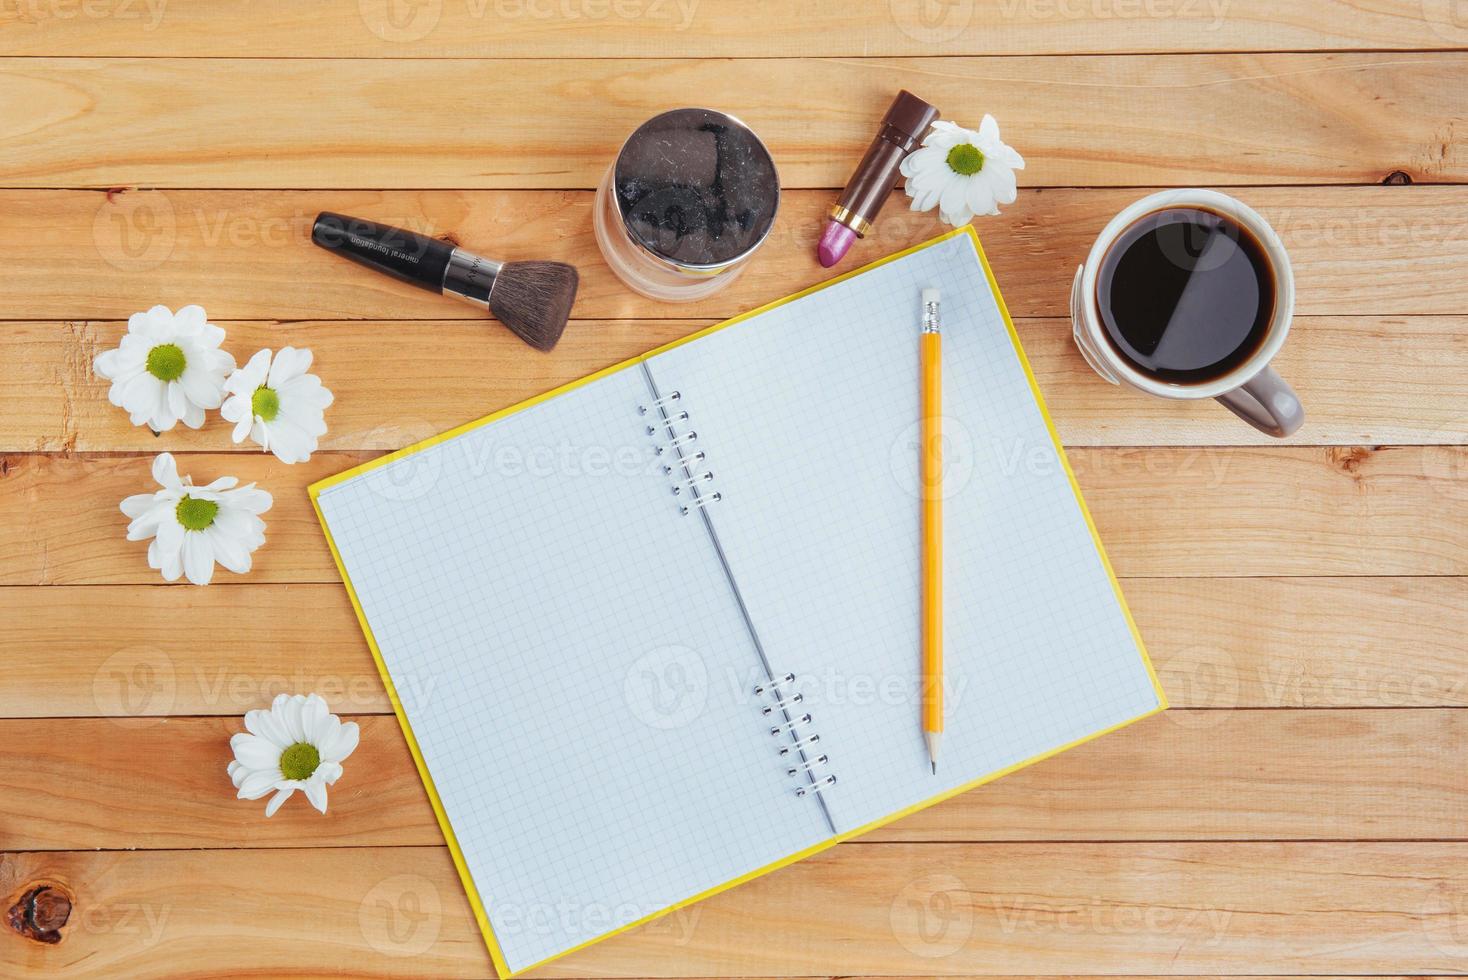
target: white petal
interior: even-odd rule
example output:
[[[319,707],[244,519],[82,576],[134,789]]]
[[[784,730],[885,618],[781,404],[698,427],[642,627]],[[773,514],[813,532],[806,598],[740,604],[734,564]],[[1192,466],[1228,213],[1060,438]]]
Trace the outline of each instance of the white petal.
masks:
[[[292,464],[307,460],[318,445],[317,438],[295,423],[283,417],[278,418],[268,426],[271,442],[270,449],[283,463]]]
[[[926,192],[931,191],[940,194],[951,183],[958,179],[945,164],[941,168],[929,169],[914,175],[909,182],[912,190],[918,192]]]
[[[236,733],[231,739],[230,743],[236,759],[240,764],[251,769],[270,769],[278,767],[282,749],[263,737],[249,733]]]
[[[979,138],[987,141],[1000,142],[1000,136],[999,127],[996,119],[990,114],[985,113],[978,131]]]
[[[251,552],[244,542],[223,533],[216,527],[211,527],[203,533],[210,537],[215,560],[228,570],[237,574],[244,574],[250,571],[252,563]]]
[[[313,776],[311,779],[307,780],[303,790],[307,798],[316,809],[324,815],[327,810],[327,791],[325,782]]]
[[[226,504],[232,509],[236,509],[251,514],[259,514],[268,511],[274,502],[270,493],[262,489],[257,488],[254,484],[249,484],[234,490],[228,491],[222,495]]]
[[[181,490],[182,486],[178,475],[176,462],[171,453],[164,452],[158,455],[155,459],[152,466],[152,475],[156,482],[169,489]]]
[[[304,740],[319,748],[323,736],[330,731],[328,726],[331,716],[325,701],[318,695],[313,693],[308,695],[302,706],[302,723]]]
[[[298,413],[304,408],[319,415],[334,402],[334,397],[331,391],[324,387],[317,376],[309,374],[294,379],[281,387],[278,391],[284,413]]]
[[[239,783],[237,797],[241,799],[256,799],[264,795],[279,784],[283,778],[278,769],[250,770]]]
[[[273,706],[269,709],[253,709],[245,714],[245,725],[248,731],[268,740],[282,750],[292,745],[293,740],[278,713]],[[279,702],[286,695],[279,695],[275,701]]]
[[[207,349],[218,350],[226,335],[224,329],[211,323],[205,323],[200,332],[200,341]],[[230,367],[233,367],[233,356],[225,353],[229,360]]]
[[[154,504],[130,522],[127,531],[127,540],[134,541],[144,540],[155,537],[164,522],[176,523],[174,517],[175,503],[165,500]]]
[[[186,416],[189,405],[188,399],[181,384],[175,380],[166,384],[167,407],[170,414],[177,419],[182,419]]]
[[[121,511],[127,516],[134,519],[140,517],[152,507],[156,499],[155,493],[146,493],[131,495],[123,499],[120,504]]]
[[[322,760],[337,763],[342,762],[354,752],[359,743],[360,731],[357,722],[346,722],[341,724],[340,728],[327,743],[318,747]]]
[[[930,169],[941,164],[944,158],[944,151],[932,146],[925,146],[916,150],[903,159],[899,169],[902,175],[910,177],[917,173]]]
[[[295,695],[289,697],[279,711],[282,720],[293,742],[302,742],[305,738],[305,731],[302,721],[302,711],[305,700],[304,696]]]
[[[322,761],[313,776],[318,776],[325,784],[330,785],[334,784],[340,777],[343,773],[343,767],[338,763]]]
[[[1001,161],[996,163],[991,167],[985,167],[991,172],[987,174],[991,189],[997,202],[1005,204],[1013,203],[1017,197],[1017,180],[1014,172]]]
[[[985,215],[995,213],[996,209],[996,197],[992,180],[982,179],[977,177],[969,182],[969,186],[963,200],[967,209],[976,215]]]
[[[182,558],[186,577],[195,585],[208,585],[212,578],[214,563],[212,544],[204,534],[186,531],[182,551]]]
[[[179,384],[190,401],[202,408],[211,409],[218,408],[222,400],[222,386],[217,377],[209,372],[205,366],[195,364],[191,362],[179,379]]]
[[[247,412],[238,418],[232,432],[232,441],[237,444],[243,442],[249,435],[254,423],[254,419]]]
[[[279,790],[267,805],[265,812],[267,818],[272,817],[279,809],[283,804],[294,792],[294,787],[287,787]]]
[[[178,328],[196,331],[201,330],[207,321],[204,309],[196,304],[191,304],[180,308],[173,316],[174,323]]]
[[[309,367],[312,360],[312,352],[308,349],[298,349],[288,346],[277,353],[270,367],[267,384],[272,388],[278,388],[288,381],[304,373]]]
[[[939,204],[940,211],[947,215],[954,215],[964,210],[964,204],[969,187],[974,181],[955,180],[946,186],[941,193]]]

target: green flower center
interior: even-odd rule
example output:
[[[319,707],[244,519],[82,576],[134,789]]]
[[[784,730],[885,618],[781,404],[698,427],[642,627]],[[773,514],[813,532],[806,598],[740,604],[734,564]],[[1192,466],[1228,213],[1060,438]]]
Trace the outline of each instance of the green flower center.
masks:
[[[981,171],[983,167],[985,158],[982,152],[976,147],[968,143],[961,143],[952,147],[946,156],[946,161],[951,170],[960,175],[970,176]]]
[[[210,500],[193,498],[185,494],[176,506],[176,518],[185,529],[192,531],[203,531],[213,523],[219,508],[217,503]]]
[[[280,769],[285,778],[291,780],[305,780],[315,772],[320,763],[319,750],[314,746],[305,742],[297,742],[288,747],[280,757]]]
[[[147,371],[160,380],[167,382],[176,380],[183,374],[186,367],[186,359],[183,351],[178,345],[169,343],[156,346],[150,350],[146,363]]]
[[[280,409],[280,404],[277,392],[273,389],[262,385],[256,389],[252,396],[251,403],[252,414],[267,422],[272,421],[277,417]]]

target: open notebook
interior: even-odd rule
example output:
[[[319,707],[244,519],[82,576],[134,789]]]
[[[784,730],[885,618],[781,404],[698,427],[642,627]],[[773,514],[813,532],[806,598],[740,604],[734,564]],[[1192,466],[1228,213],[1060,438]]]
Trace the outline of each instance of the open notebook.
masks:
[[[1165,705],[972,231],[966,229],[311,487],[312,495],[441,821],[498,970],[516,973],[1158,710]],[[947,723],[937,775],[931,774],[919,725],[918,323],[922,288],[941,288],[945,346]]]

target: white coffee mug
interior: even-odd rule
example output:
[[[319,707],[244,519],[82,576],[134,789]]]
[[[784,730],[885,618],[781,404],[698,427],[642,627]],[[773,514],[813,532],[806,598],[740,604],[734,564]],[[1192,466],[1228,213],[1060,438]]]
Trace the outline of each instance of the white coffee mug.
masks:
[[[1274,229],[1255,211],[1236,199],[1209,189],[1165,190],[1140,199],[1116,215],[1100,233],[1074,278],[1071,302],[1074,340],[1090,366],[1105,380],[1163,397],[1178,399],[1215,398],[1236,415],[1270,436],[1285,437],[1296,431],[1304,421],[1304,409],[1293,389],[1268,365],[1288,336],[1294,305],[1294,282],[1288,254]],[[1101,319],[1098,297],[1098,275],[1104,258],[1120,236],[1146,215],[1177,208],[1197,208],[1223,215],[1253,235],[1261,244],[1272,269],[1275,288],[1272,318],[1260,346],[1249,357],[1222,375],[1194,383],[1169,382],[1144,371],[1123,357],[1108,337]]]

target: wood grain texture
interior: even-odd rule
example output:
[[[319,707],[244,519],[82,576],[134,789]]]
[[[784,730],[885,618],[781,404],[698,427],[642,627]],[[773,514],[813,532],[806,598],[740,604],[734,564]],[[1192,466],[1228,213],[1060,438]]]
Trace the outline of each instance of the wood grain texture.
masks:
[[[210,587],[64,586],[0,588],[0,663],[0,718],[109,716],[123,720],[178,715],[241,715],[280,694],[316,690],[342,713],[385,713],[391,709],[343,589],[338,585],[250,585]],[[1205,708],[1468,707],[1468,578],[1425,578],[1126,578],[1124,591],[1173,706]],[[396,683],[404,699],[430,697],[437,679],[400,676]],[[196,643],[199,631],[228,639],[221,643]],[[190,629],[159,628],[186,622]]]
[[[538,976],[692,977],[1147,973],[1286,974],[1442,973],[1461,970],[1464,843],[878,844],[850,843],[568,957],[537,972]],[[0,894],[11,895],[40,880],[72,891],[75,923],[61,944],[46,946],[1,933],[11,975],[92,977],[204,975],[227,963],[234,974],[338,975],[345,963],[356,977],[479,977],[493,974],[444,848],[331,849],[280,851],[32,852],[0,858]],[[525,927],[554,910],[526,909]]]
[[[322,252],[309,242],[310,223],[321,209],[369,217],[432,235],[451,235],[478,251],[503,260],[553,259],[577,264],[582,277],[574,315],[584,319],[727,318],[829,278],[814,252],[833,194],[823,191],[788,192],[768,241],[734,284],[706,300],[688,304],[651,304],[629,291],[604,265],[592,235],[590,192],[487,191],[354,192],[332,191],[135,191],[107,196],[93,191],[0,191],[0,253],[8,257],[4,319],[120,320],[160,302],[173,307],[198,302],[216,319],[483,319],[472,306],[436,297]],[[1297,284],[1297,315],[1468,314],[1468,187],[1234,188],[1234,193],[1269,219],[1289,249]],[[1068,316],[1071,281],[1099,231],[1116,213],[1154,188],[1024,190],[1002,218],[977,225],[1010,310],[1015,317]],[[914,215],[893,199],[868,239],[858,242],[840,268],[844,272],[936,235],[946,229],[932,214]]]
[[[1468,839],[1468,783],[1460,778],[1460,761],[1468,750],[1468,712],[1452,709],[1222,711],[1179,708],[1016,773],[869,834],[863,841],[960,841]],[[265,801],[237,801],[225,773],[231,733],[243,730],[238,718],[127,718],[0,721],[0,742],[27,750],[0,755],[0,850],[324,847],[351,845],[438,845],[443,840],[394,717],[358,715],[363,741],[330,794],[327,820],[299,796],[268,820],[261,817]]]
[[[813,257],[824,214],[896,87],[909,87],[964,123],[992,111],[1029,163],[1018,202],[978,228],[1174,709],[538,971],[542,977],[1117,977],[1462,975],[1468,972],[1468,505],[1468,192],[1468,17],[1455,0],[808,0],[796,6],[764,0],[0,0],[0,665],[0,912],[40,884],[75,903],[56,946],[0,925],[0,973],[7,977],[486,977],[493,971],[303,489],[307,483],[827,278]],[[1211,403],[1165,403],[1106,386],[1087,371],[1067,336],[1070,277],[1107,219],[1151,188],[1223,184],[1277,227],[1295,263],[1298,318],[1277,366],[1304,396],[1308,425],[1287,443],[1264,439]],[[592,192],[624,135],[654,111],[693,100],[741,114],[772,146],[786,190],[770,242],[733,287],[696,305],[651,304],[630,293],[604,266],[591,235]],[[262,346],[309,345],[337,399],[321,454],[294,468],[229,443],[225,422],[155,440],[109,406],[89,364],[133,312],[158,304],[204,304],[241,361]],[[320,253],[307,243],[310,219],[327,208],[455,238],[494,258],[570,260],[583,274],[574,321],[554,355],[537,357],[476,313]],[[159,586],[116,503],[149,485],[148,460],[166,448],[194,475],[256,478],[277,496],[255,572],[204,589]],[[236,801],[224,771],[240,714],[279,693],[315,690],[364,728],[324,818],[297,799],[267,821],[262,802]],[[896,197],[842,272],[944,230]],[[426,704],[453,676],[397,677],[403,697]],[[608,909],[512,909],[530,929],[538,916],[607,914]],[[1039,465],[1016,446],[982,465]],[[1418,186],[1374,186],[1398,170]]]
[[[1027,161],[1026,186],[1374,183],[1399,170],[1420,181],[1462,181],[1468,174],[1468,155],[1458,128],[1468,109],[1468,90],[1458,83],[1468,66],[1468,52],[1419,52],[1397,55],[1372,53],[877,59],[471,61],[393,60],[355,61],[348,72],[334,61],[310,59],[6,59],[0,62],[0,136],[8,150],[0,166],[0,186],[310,187],[327,180],[334,188],[595,188],[625,136],[649,116],[689,100],[690,93],[743,119],[768,143],[785,187],[841,187],[897,88],[912,88],[950,117],[975,126],[985,111],[996,114]],[[303,99],[322,100],[323,112],[299,112]],[[381,152],[388,131],[393,152]]]
[[[707,320],[575,321],[552,356],[534,356],[517,338],[490,322],[452,320],[403,322],[379,321],[222,322],[228,334],[225,346],[241,363],[260,347],[307,346],[315,355],[313,368],[336,393],[322,449],[393,449],[394,418],[440,431],[555,387],[709,325]],[[1468,441],[1468,340],[1455,317],[1300,317],[1274,366],[1292,383],[1308,407],[1308,425],[1288,441],[1298,444],[1462,444]],[[0,415],[0,451],[156,451],[160,443],[107,400],[108,384],[91,369],[96,354],[118,344],[125,322],[0,322],[0,385],[14,409]],[[1067,445],[1278,445],[1277,441],[1245,425],[1212,401],[1165,401],[1105,383],[1087,366],[1072,342],[1068,319],[1020,319],[1016,325],[1062,438]],[[258,446],[233,444],[230,426],[215,416],[200,431],[179,427],[166,438],[172,451],[257,451]]]
[[[1468,575],[1468,483],[1468,447],[1351,447],[1075,449],[1068,454],[1113,564],[1123,576],[1398,575]],[[0,526],[0,585],[158,584],[160,580],[145,562],[146,545],[125,540],[126,519],[116,507],[120,499],[151,487],[147,456],[21,454],[0,457],[0,511],[27,513],[28,520]],[[187,454],[179,469],[202,483],[225,474],[262,485],[274,495],[274,507],[266,514],[267,542],[257,554],[248,582],[332,582],[338,578],[305,490],[310,483],[358,464],[373,454],[327,452],[290,467],[262,454]],[[1058,465],[1044,447],[985,446],[977,464],[1005,467]],[[531,473],[530,460],[553,466],[566,447],[546,447],[547,458],[532,447],[518,457],[486,461],[509,475]],[[404,422],[394,433],[404,445],[432,433]]]
[[[401,5],[385,0],[328,0],[305,5],[284,0],[216,0],[212,2],[123,2],[66,5],[15,1],[0,7],[0,54],[38,56],[457,58],[567,58],[811,56],[848,57],[1128,52],[1452,48],[1468,46],[1464,28],[1447,4],[1409,0],[1165,0],[1150,2],[1061,3],[1030,0],[926,6],[917,0],[856,4],[834,0],[806,0],[795,19],[779,0],[746,0],[736,5],[699,0],[442,0]]]

